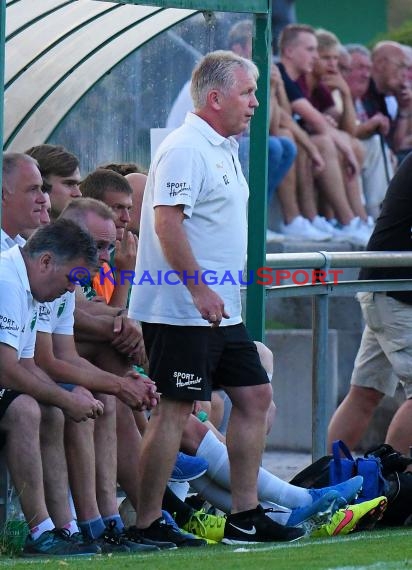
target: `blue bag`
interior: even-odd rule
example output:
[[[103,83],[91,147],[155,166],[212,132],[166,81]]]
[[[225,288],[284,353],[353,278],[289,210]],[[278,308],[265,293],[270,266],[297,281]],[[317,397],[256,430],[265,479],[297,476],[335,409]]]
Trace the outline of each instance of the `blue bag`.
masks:
[[[333,443],[333,456],[329,463],[329,485],[335,485],[341,483],[356,475],[361,475],[363,478],[363,486],[357,498],[354,502],[357,503],[363,502],[386,494],[386,481],[382,473],[382,466],[379,457],[371,456],[354,459],[349,450],[343,441],[338,440]],[[340,456],[342,451],[345,457]]]

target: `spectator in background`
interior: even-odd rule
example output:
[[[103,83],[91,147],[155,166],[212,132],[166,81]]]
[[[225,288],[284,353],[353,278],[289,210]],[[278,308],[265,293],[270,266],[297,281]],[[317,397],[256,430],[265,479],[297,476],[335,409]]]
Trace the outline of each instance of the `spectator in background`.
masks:
[[[412,102],[412,91],[409,78],[407,55],[401,44],[391,41],[382,41],[375,45],[371,54],[372,64],[371,77],[367,91],[362,100],[366,112],[369,118],[379,112],[388,117],[390,122],[389,134],[385,137],[391,149],[396,153],[407,134]],[[391,117],[387,104],[386,97],[391,95],[396,98],[397,108],[397,113],[395,117]]]
[[[362,183],[360,172],[364,157],[362,145],[356,137],[356,114],[349,87],[340,72],[338,65],[340,44],[338,38],[332,33],[326,30],[320,29],[315,31],[318,42],[318,58],[315,63],[313,71],[298,80],[304,92],[306,91],[313,106],[321,112],[331,123],[332,127],[336,128],[335,136],[339,137],[345,144],[350,146],[358,163],[359,169],[355,176],[343,169],[343,177],[347,198],[350,206],[355,215],[364,223],[366,229],[368,222],[367,214],[362,201]],[[327,203],[324,209],[327,213]],[[328,217],[333,217],[332,211]]]
[[[267,195],[269,201],[276,189],[291,167],[296,155],[296,146],[293,140],[285,136],[277,136],[278,127],[277,102],[274,92],[276,88],[274,76],[271,83],[270,134],[268,141],[268,184]],[[252,55],[253,22],[249,20],[241,20],[234,25],[229,32],[228,39],[228,48],[242,57],[251,59]],[[176,128],[182,124],[187,112],[193,110],[193,102],[190,95],[190,82],[186,82],[171,109],[166,126],[170,128]],[[239,158],[246,180],[249,175],[249,146],[250,140],[248,130],[238,138],[239,144]],[[282,241],[284,237],[268,229],[266,238],[270,241]],[[279,198],[288,218],[288,203],[283,201],[283,194]]]
[[[363,98],[367,92],[370,83],[372,66],[370,51],[364,46],[360,44],[348,44],[346,48],[349,61],[343,74],[348,84],[354,104],[357,118],[356,135],[360,140],[366,153],[361,170],[366,211],[375,220],[377,219],[389,182],[393,175],[393,168],[390,151],[385,139],[389,133],[390,125],[390,120],[388,116],[379,111],[369,117],[364,106]]]
[[[360,246],[365,246],[368,240],[370,232],[365,226],[363,221],[355,214],[349,203],[346,192],[344,178],[344,172],[349,176],[355,176],[359,170],[359,166],[350,145],[346,144],[338,134],[337,130],[310,102],[302,90],[297,81],[303,74],[312,72],[317,55],[317,40],[314,29],[310,26],[294,24],[284,27],[280,37],[280,45],[281,61],[279,66],[291,106],[293,112],[300,117],[301,122],[321,154],[325,161],[325,167],[316,177],[316,182],[321,194],[321,200],[332,208],[339,224],[339,232],[341,236]],[[319,228],[329,228],[332,234],[333,229],[328,221],[322,218],[318,220],[314,215],[313,219]]]

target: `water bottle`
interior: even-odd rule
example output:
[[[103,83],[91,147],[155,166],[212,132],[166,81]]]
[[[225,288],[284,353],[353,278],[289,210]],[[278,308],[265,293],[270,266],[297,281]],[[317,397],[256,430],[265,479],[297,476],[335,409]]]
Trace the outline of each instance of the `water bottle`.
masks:
[[[26,537],[29,531],[28,527],[21,509],[20,502],[14,487],[10,487],[8,493],[7,518],[4,530],[4,537],[7,548],[7,550],[13,553],[19,551],[23,548]]]

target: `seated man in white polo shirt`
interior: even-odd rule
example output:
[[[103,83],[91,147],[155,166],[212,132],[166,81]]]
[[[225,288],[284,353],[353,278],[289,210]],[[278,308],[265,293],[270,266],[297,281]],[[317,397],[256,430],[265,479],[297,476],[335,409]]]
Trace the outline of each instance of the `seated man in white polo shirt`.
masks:
[[[92,397],[68,392],[59,388],[33,361],[35,341],[38,301],[51,301],[63,293],[74,288],[68,277],[72,268],[80,265],[93,271],[96,263],[96,248],[91,237],[72,222],[64,221],[52,226],[44,226],[21,249],[16,246],[1,254],[0,277],[0,317],[3,325],[0,329],[0,357],[2,364],[0,375],[0,430],[6,450],[7,464],[30,530],[24,549],[24,555],[65,555],[92,554],[101,551],[94,545],[87,545],[70,538],[64,527],[73,523],[68,505],[52,505],[50,510],[46,509],[45,495],[48,491],[47,481],[44,477],[40,447],[41,429],[41,414],[51,412],[54,416],[54,438],[58,440],[58,434],[62,432],[64,417],[59,408],[67,415],[78,422],[103,412],[101,403]],[[67,480],[64,461],[55,468],[62,480]]]

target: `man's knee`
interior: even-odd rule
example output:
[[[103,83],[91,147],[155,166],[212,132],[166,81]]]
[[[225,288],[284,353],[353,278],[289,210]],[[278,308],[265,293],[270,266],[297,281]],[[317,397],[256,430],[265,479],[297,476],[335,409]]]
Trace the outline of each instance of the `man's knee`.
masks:
[[[151,413],[151,421],[155,419],[158,421],[172,422],[184,429],[191,414],[193,407],[193,401],[176,400],[163,396],[159,405],[154,408]]]
[[[367,410],[374,409],[379,403],[384,396],[383,393],[373,388],[353,385],[350,388],[347,398],[356,404],[358,408],[362,408],[366,411]]]
[[[41,411],[38,402],[30,396],[23,394],[15,399],[8,407],[0,423],[1,427],[4,431],[16,431],[20,428],[25,428],[34,432],[38,431],[41,419]]]
[[[273,393],[271,383],[252,386],[235,388],[228,389],[228,394],[232,402],[232,406],[246,415],[251,415],[262,416],[266,418],[273,401]]]
[[[51,430],[47,432],[51,434],[63,431],[64,427],[65,418],[62,410],[54,406],[48,405],[40,404],[41,414],[41,421],[43,429]]]

